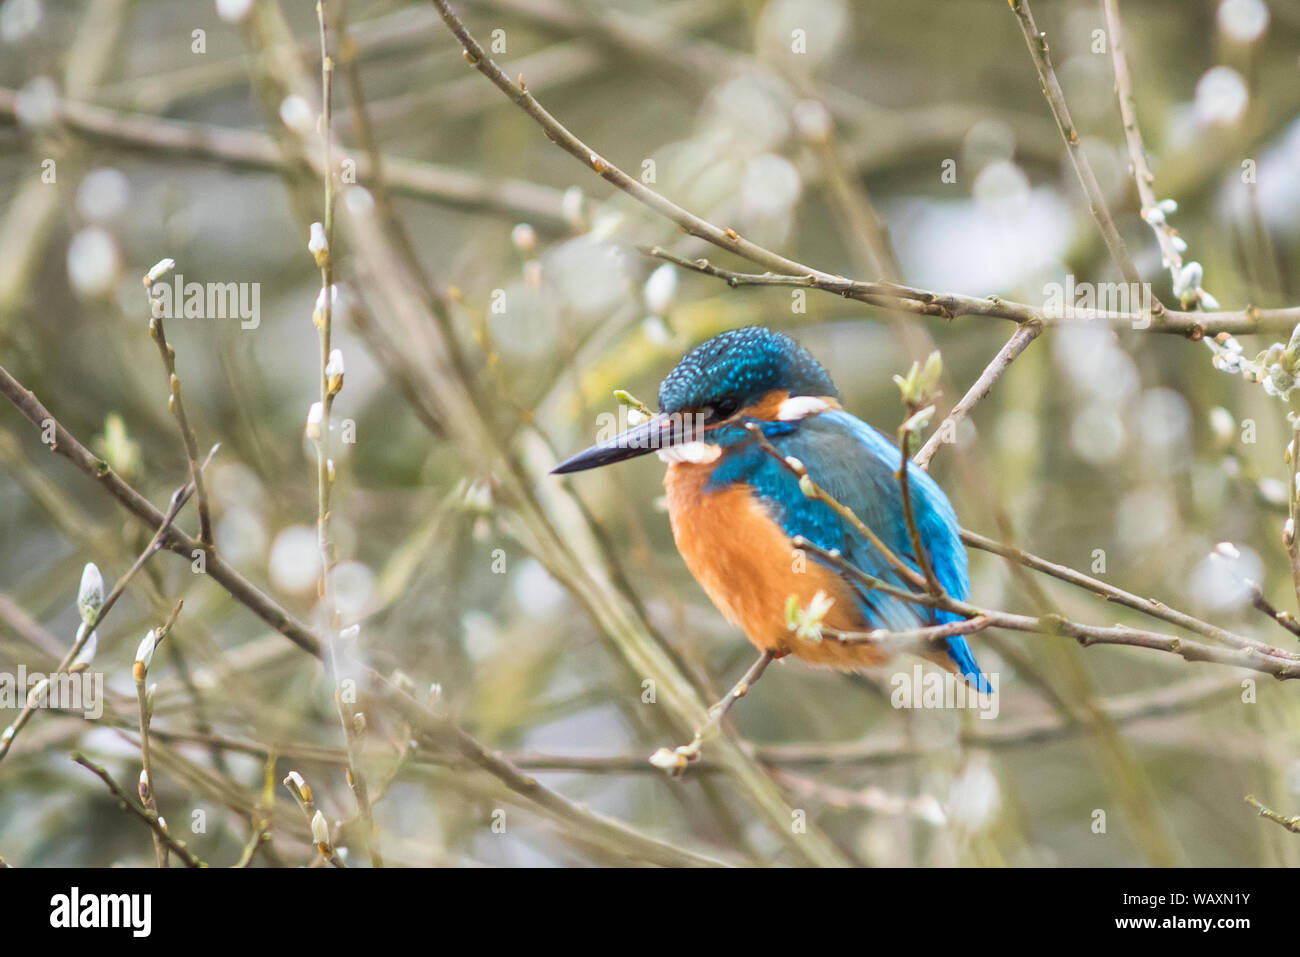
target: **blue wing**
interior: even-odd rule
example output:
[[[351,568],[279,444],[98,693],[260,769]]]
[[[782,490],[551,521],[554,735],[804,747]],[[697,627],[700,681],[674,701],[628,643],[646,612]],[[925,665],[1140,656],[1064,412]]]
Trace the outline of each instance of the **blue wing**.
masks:
[[[812,478],[834,498],[851,509],[898,557],[919,572],[906,524],[896,472],[902,459],[899,449],[874,428],[847,412],[834,409],[795,423],[765,423],[763,427],[778,450],[805,463]],[[828,506],[803,496],[793,476],[754,443],[727,456],[713,474],[714,485],[743,480],[754,487],[788,535],[802,535],[823,549],[839,549],[846,559],[865,572],[901,588],[908,585],[879,550]],[[928,474],[908,462],[913,512],[926,556],[938,580],[950,595],[964,601],[969,593],[966,550],[959,536],[959,524],[947,497]],[[958,615],[913,604],[877,591],[855,587],[866,626],[900,630],[958,620]],[[988,686],[964,637],[948,638],[949,655],[982,691]]]

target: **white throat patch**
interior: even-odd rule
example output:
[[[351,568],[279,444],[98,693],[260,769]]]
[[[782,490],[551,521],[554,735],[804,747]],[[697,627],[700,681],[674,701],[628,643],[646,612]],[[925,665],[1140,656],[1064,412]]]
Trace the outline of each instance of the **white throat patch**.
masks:
[[[793,421],[817,414],[831,407],[824,399],[813,396],[797,396],[786,399],[779,405],[776,418],[781,421]]]
[[[717,460],[722,454],[722,446],[698,441],[693,441],[660,449],[656,453],[660,460],[669,464],[679,463],[700,464],[707,464]]]

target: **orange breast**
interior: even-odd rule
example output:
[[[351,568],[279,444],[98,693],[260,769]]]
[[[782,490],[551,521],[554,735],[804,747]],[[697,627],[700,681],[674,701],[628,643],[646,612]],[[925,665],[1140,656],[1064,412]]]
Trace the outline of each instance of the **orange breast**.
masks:
[[[850,588],[836,573],[793,548],[789,537],[750,489],[742,484],[706,492],[711,465],[676,463],[670,465],[664,478],[674,542],[692,574],[729,622],[740,627],[755,646],[781,655],[790,654],[814,664],[847,669],[882,665],[891,657],[876,646],[860,644],[848,645],[825,636],[819,643],[800,639],[786,626],[785,607],[789,595],[796,595],[801,606],[807,606],[819,589],[835,600],[823,621],[828,627],[849,632],[866,628]]]

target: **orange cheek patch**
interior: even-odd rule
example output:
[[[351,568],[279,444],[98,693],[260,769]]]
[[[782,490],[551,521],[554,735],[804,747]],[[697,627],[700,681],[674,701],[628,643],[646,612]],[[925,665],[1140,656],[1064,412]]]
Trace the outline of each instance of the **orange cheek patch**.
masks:
[[[764,421],[775,421],[779,419],[782,405],[792,398],[787,390],[775,390],[768,393],[757,402],[741,411],[739,416]],[[842,407],[838,400],[829,396],[809,397],[817,399],[824,403],[826,409],[838,409]]]
[[[768,393],[758,402],[742,411],[741,416],[762,420],[775,420],[782,403],[789,399],[789,392],[784,390],[775,390]]]

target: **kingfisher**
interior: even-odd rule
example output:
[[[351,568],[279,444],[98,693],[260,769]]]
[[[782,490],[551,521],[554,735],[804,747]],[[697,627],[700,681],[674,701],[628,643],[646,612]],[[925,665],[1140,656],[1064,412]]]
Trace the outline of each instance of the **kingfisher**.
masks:
[[[742,629],[753,646],[776,657],[791,655],[813,665],[852,670],[885,665],[893,654],[879,643],[802,637],[790,625],[790,595],[804,608],[820,605],[828,632],[900,631],[961,620],[961,615],[917,604],[868,587],[826,560],[797,548],[798,536],[828,552],[834,550],[859,570],[905,590],[912,587],[879,549],[827,503],[804,495],[796,475],[771,455],[751,429],[759,430],[783,457],[793,456],[831,497],[854,512],[894,555],[920,575],[905,516],[898,476],[903,454],[892,441],[842,407],[839,392],[821,363],[789,337],[764,327],[748,327],[724,332],[691,350],[659,385],[658,414],[566,460],[552,471],[561,475],[607,465],[655,451],[667,465],[664,482],[673,539],[690,572],[729,623]],[[909,460],[906,465],[914,520],[932,572],[949,595],[963,601],[969,594],[967,556],[952,505],[932,478]],[[983,693],[992,690],[964,636],[947,637],[946,648],[922,654]]]

